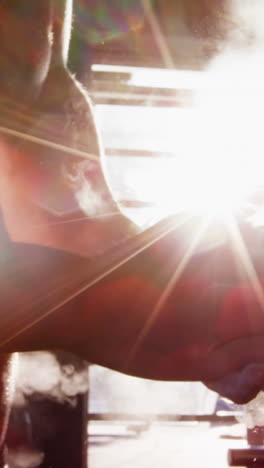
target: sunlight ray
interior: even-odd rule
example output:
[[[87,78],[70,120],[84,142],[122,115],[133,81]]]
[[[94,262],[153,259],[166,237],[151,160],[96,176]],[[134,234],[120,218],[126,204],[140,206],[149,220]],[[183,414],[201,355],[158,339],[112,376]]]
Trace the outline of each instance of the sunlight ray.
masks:
[[[90,221],[95,220],[107,218],[123,216],[123,214],[119,211],[115,211],[111,212],[94,216],[85,216],[74,218],[67,220],[50,223],[36,224],[32,224],[32,228],[36,229],[44,227],[54,226],[71,224],[77,222],[82,222],[92,220]]]
[[[105,258],[102,265],[98,262],[98,269],[93,278],[89,279],[90,269],[90,263],[78,278],[69,278],[71,290],[66,297],[58,299],[55,305],[52,303],[54,299],[51,293],[43,298],[37,298],[38,303],[34,302],[33,307],[32,304],[23,310],[20,316],[23,321],[26,319],[26,324],[24,323],[18,331],[11,331],[9,337],[1,339],[0,346],[4,346],[28,330],[53,313],[73,300],[78,296],[97,284],[102,280],[134,258],[139,254],[183,225],[190,219],[185,216],[184,220],[181,219],[178,223],[171,219],[162,224],[162,229],[159,225],[146,231],[131,239],[121,248],[115,251],[116,257],[113,265],[113,260],[110,261],[110,265],[105,265]],[[59,295],[65,294],[65,284],[60,286]],[[44,310],[36,317],[36,308]],[[43,299],[48,303],[46,304],[40,304]],[[55,291],[58,295],[58,290]]]
[[[53,142],[49,140],[38,137],[6,127],[0,125],[0,132],[7,135],[17,137],[24,140],[54,149],[65,153],[69,153],[75,156],[78,156],[87,159],[93,160],[98,162],[98,155],[94,155],[85,151],[80,150],[75,148],[66,146],[58,143]]]
[[[145,13],[147,17],[155,39],[158,48],[165,66],[170,69],[174,69],[175,65],[173,57],[167,40],[163,32],[152,5],[149,0],[141,0],[142,5]]]
[[[243,240],[241,233],[237,224],[232,217],[227,224],[231,237],[233,245],[239,260],[241,260],[242,264],[244,267],[248,278],[252,286],[255,293],[260,306],[264,313],[264,292],[259,278],[255,269],[244,241]]]
[[[196,249],[203,237],[210,223],[208,218],[202,221],[200,228],[193,238],[190,244],[178,265],[175,272],[167,285],[155,307],[140,333],[137,340],[130,353],[127,361],[126,366],[128,367],[135,357],[142,343],[153,325],[158,317],[166,301],[170,295],[173,289],[183,274]]]

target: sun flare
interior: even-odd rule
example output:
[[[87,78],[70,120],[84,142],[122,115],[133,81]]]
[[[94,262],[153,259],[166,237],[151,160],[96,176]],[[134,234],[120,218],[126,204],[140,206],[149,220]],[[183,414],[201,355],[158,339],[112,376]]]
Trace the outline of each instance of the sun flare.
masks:
[[[160,125],[170,126],[173,136],[171,143],[175,158],[161,158],[160,162],[154,164],[146,182],[146,174],[138,175],[137,192],[142,199],[153,201],[163,214],[185,210],[191,213],[221,217],[245,208],[250,211],[259,209],[260,205],[256,206],[256,193],[258,193],[258,204],[264,194],[264,153],[262,119],[262,114],[264,107],[264,97],[263,88],[264,69],[260,66],[262,55],[251,53],[249,57],[237,54],[225,57],[225,64],[220,60],[209,70],[203,74],[203,87],[199,81],[199,88],[196,92],[193,107],[188,110],[188,118],[179,123],[179,109],[175,107],[175,121],[170,113],[170,121],[162,121]]]

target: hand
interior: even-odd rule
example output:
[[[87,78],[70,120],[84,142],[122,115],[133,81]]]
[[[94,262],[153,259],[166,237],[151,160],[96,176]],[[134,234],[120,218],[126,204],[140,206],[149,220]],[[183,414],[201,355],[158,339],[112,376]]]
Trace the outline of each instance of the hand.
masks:
[[[252,363],[245,366],[242,370],[223,377],[218,380],[205,382],[204,383],[208,388],[233,401],[239,404],[243,404],[247,403],[256,397],[259,392],[264,389],[264,363]],[[264,342],[264,336],[263,338],[263,344]]]

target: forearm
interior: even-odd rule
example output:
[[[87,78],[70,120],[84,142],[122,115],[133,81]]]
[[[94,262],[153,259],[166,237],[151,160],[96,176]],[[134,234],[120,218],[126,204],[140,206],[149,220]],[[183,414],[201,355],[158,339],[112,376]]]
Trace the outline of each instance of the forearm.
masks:
[[[238,270],[238,263],[231,246],[227,244],[210,251],[192,257],[180,275],[174,275],[186,252],[185,237],[186,231],[177,229],[162,237],[160,232],[169,227],[166,223],[143,234],[101,259],[97,259],[94,266],[85,259],[60,252],[33,247],[31,258],[33,262],[29,270],[27,265],[22,273],[23,285],[22,295],[24,304],[19,296],[16,303],[12,294],[7,300],[9,317],[14,316],[11,333],[5,335],[3,349],[7,351],[47,348],[65,348],[80,354],[88,360],[122,371],[149,378],[175,380],[203,380],[213,379],[239,368],[253,359],[264,360],[262,346],[256,340],[256,336],[264,335],[263,316],[253,289],[247,285],[240,286],[242,269]],[[245,351],[243,340],[251,336],[255,345]],[[175,279],[167,297],[163,296],[173,275]],[[16,327],[22,314],[24,331]],[[228,343],[233,351],[230,356],[225,347]],[[32,287],[29,272],[35,279]],[[152,242],[157,235],[161,240]],[[32,318],[36,323],[31,327]],[[153,244],[145,247],[146,242]]]
[[[264,361],[263,341],[264,335],[264,323],[261,297],[256,292],[256,282],[249,279],[248,272],[232,243],[228,241],[216,248],[203,253],[194,253],[186,262],[186,230],[193,229],[193,237],[200,226],[192,220],[185,227],[176,229],[125,263],[86,293],[82,294],[77,321],[81,324],[77,339],[73,346],[75,350],[92,361],[118,370],[147,378],[167,380],[213,380],[244,368],[248,363]],[[248,244],[249,257],[254,257],[258,281],[257,290],[262,288],[263,269],[261,255],[256,255],[251,231],[244,227],[243,234],[246,243],[250,240],[252,252]],[[138,236],[142,240],[145,236]]]
[[[122,266],[83,297],[79,323],[87,324],[86,328],[92,331],[88,338],[82,333],[75,347],[81,353],[87,353],[92,361],[132,374],[161,380],[203,380],[214,379],[240,369],[249,362],[263,361],[264,355],[263,349],[264,325],[263,313],[260,297],[256,295],[256,289],[249,279],[244,266],[238,258],[231,245],[227,243],[211,251],[192,256],[186,264],[183,260],[186,250],[181,248],[181,236],[178,230],[161,240]],[[262,266],[257,264],[259,276],[258,288],[261,288]]]

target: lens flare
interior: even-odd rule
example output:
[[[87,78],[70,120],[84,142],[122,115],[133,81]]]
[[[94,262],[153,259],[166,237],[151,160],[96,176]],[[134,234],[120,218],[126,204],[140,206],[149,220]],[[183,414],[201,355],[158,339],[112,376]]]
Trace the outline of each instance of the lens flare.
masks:
[[[158,164],[156,161],[147,177],[145,173],[139,174],[137,181],[137,194],[142,199],[155,202],[162,214],[182,210],[197,214],[224,217],[228,214],[247,209],[259,210],[264,186],[263,180],[264,158],[263,149],[262,114],[264,106],[263,81],[264,75],[263,54],[256,51],[248,53],[236,51],[227,53],[222,57],[217,59],[205,73],[199,83],[199,87],[196,91],[192,107],[188,109],[188,119],[185,115],[186,109],[175,108],[175,120],[171,109],[168,121],[159,124],[170,128],[171,139],[169,141],[176,158],[161,158]],[[258,192],[258,207],[254,197]]]
[[[192,142],[197,145],[196,158],[189,155],[189,160],[200,180],[201,189],[197,191],[197,202],[201,202],[211,210],[223,212],[240,208],[255,191],[263,188],[263,145],[261,117],[264,102],[262,86],[263,70],[260,64],[262,60],[262,54],[230,52],[216,62],[205,76],[205,87],[197,97],[196,118],[197,123]]]

